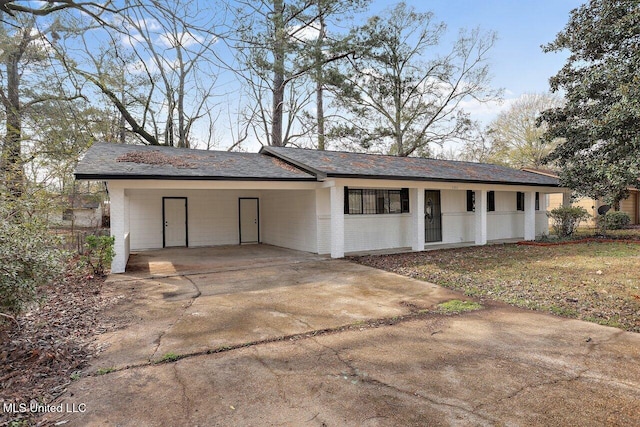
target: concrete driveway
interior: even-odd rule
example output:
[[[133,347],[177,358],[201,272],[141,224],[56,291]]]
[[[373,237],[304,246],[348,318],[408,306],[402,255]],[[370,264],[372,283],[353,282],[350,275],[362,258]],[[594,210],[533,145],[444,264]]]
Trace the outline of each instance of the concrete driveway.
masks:
[[[640,425],[640,335],[605,327],[492,304],[479,311],[449,317],[432,312],[437,303],[464,296],[437,286],[350,263],[262,245],[258,246],[159,251],[133,257],[131,272],[110,278],[109,293],[120,302],[106,314],[118,325],[125,321],[128,326],[99,336],[102,352],[86,372],[91,375],[74,382],[60,401],[72,408],[84,403],[84,412],[47,415],[48,420],[75,425],[319,425]],[[177,356],[183,357],[176,362],[157,364],[152,362]]]

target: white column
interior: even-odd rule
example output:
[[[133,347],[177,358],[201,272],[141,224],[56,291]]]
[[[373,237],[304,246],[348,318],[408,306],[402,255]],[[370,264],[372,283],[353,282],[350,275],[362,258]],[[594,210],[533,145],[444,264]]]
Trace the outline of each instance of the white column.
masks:
[[[334,186],[330,188],[331,218],[330,222],[331,232],[331,258],[340,258],[344,257],[344,186]]]
[[[524,215],[524,240],[535,240],[536,231],[535,228],[535,192],[525,192],[524,197],[525,198],[524,203],[525,210]]]
[[[410,212],[412,212],[411,240],[412,250],[417,251],[424,251],[425,241],[424,203],[424,189],[412,188],[409,190],[410,208]]]
[[[127,260],[127,251],[125,245],[125,231],[128,226],[128,222],[125,192],[124,188],[113,188],[109,187],[110,211],[110,228],[111,236],[115,237],[114,247],[115,255],[112,261],[111,268],[111,273],[121,273],[125,272]]]
[[[475,245],[485,245],[487,242],[487,190],[474,190],[475,196]]]

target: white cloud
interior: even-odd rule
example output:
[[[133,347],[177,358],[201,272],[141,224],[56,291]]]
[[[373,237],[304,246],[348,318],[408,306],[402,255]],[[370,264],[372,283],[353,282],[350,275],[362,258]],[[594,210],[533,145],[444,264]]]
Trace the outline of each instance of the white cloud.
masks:
[[[155,19],[147,19],[143,18],[133,22],[133,24],[129,27],[136,28],[141,28],[151,32],[155,31],[159,31],[163,28],[162,27],[159,22]]]
[[[478,121],[485,125],[495,119],[499,113],[506,110],[515,102],[519,99],[519,97],[513,98],[505,98],[501,100],[482,102],[475,99],[471,99],[465,100],[460,103],[460,107],[466,112],[470,114],[472,120]],[[513,94],[514,93],[505,91],[505,95],[507,93]]]
[[[37,28],[31,28],[30,32],[30,36],[34,38],[30,45],[49,53],[52,49],[50,43],[47,39],[45,34],[41,33]]]
[[[141,34],[137,33],[129,33],[131,34],[121,35],[120,40],[120,42],[123,46],[133,48],[137,46],[139,44],[143,43],[144,39],[144,38]]]
[[[303,41],[308,41],[317,40],[319,36],[319,28],[310,25],[304,27],[301,25],[295,25],[297,26],[292,26],[288,28],[288,32],[291,37],[295,37],[295,39]]]
[[[129,64],[127,64],[126,69],[127,73],[131,75],[135,75],[146,74],[148,69],[149,73],[154,73],[158,71],[158,67],[154,61],[150,59],[145,61],[139,60]]]
[[[195,36],[189,33],[183,32],[176,35],[168,33],[161,34],[158,39],[160,44],[168,48],[173,48],[177,46],[180,46],[184,48],[194,45],[202,43],[204,40],[204,38],[200,36]]]

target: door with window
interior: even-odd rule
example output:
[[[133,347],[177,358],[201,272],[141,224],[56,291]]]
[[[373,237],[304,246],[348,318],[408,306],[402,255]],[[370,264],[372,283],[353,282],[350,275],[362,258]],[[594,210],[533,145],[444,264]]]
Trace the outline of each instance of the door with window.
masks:
[[[184,247],[188,246],[187,204],[187,198],[179,197],[163,197],[163,247]]]
[[[239,198],[239,238],[240,244],[249,243],[259,243],[259,203],[258,198]]]
[[[425,224],[425,242],[437,242],[442,241],[442,227],[441,204],[440,190],[425,190],[425,204],[424,208]]]

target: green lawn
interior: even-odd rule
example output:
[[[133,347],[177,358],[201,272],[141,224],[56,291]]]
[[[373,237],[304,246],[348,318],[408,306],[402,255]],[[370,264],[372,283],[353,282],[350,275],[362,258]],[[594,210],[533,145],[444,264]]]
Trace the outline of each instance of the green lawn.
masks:
[[[537,246],[499,245],[381,256],[374,256],[355,258],[356,262],[432,282],[445,287],[460,290],[470,296],[501,301],[520,307],[543,311],[566,317],[577,318],[640,333],[640,243],[617,242],[613,243],[584,243],[541,247]]]

